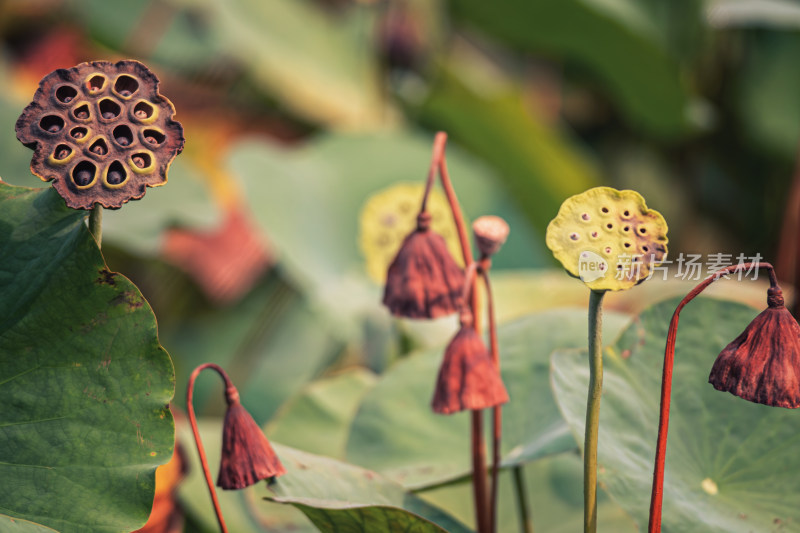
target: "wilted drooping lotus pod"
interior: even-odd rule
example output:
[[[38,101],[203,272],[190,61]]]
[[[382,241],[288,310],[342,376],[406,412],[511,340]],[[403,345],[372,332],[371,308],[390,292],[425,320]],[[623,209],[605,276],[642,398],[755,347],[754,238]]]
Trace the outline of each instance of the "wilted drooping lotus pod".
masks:
[[[286,471],[263,432],[246,409],[241,405],[238,392],[235,387],[231,386],[226,389],[226,400],[228,404],[223,427],[223,445],[217,485],[226,490],[238,490],[254,484],[261,480],[284,475]]]
[[[742,334],[724,348],[717,358],[710,373],[709,382],[718,390],[727,391],[748,401],[776,407],[800,408],[800,326],[785,306],[781,290],[776,287],[768,290],[768,308],[759,314],[747,327]]]
[[[416,319],[427,318],[436,318],[458,312],[464,280],[464,274],[451,255],[443,238],[430,229],[430,215],[425,211],[419,215],[417,228],[405,239],[388,271],[384,293],[383,302],[394,315]]]
[[[447,346],[437,379],[432,405],[434,411],[441,414],[450,414],[464,410],[479,410],[503,404],[510,400],[497,367],[493,362],[486,346],[473,327],[471,319],[463,320],[459,331]]]

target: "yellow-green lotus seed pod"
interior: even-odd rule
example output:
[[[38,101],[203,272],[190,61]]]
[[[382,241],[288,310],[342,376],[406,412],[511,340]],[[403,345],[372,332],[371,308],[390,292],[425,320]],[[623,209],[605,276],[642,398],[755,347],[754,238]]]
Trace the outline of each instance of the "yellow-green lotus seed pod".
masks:
[[[637,192],[630,190],[619,191],[608,187],[597,187],[571,197],[562,204],[557,215],[547,227],[546,244],[570,275],[580,278],[591,289],[596,291],[628,289],[646,279],[654,267],[664,261],[667,253],[667,225],[662,215],[654,210],[648,209],[642,196]]]

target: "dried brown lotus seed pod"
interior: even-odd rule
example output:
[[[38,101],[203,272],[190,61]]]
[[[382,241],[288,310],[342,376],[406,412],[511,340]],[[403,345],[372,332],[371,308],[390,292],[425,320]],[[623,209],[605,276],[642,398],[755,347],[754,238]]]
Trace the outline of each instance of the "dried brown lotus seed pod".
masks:
[[[17,139],[34,151],[30,170],[44,181],[51,181],[68,206],[77,209],[91,209],[96,203],[114,210],[129,200],[140,199],[147,188],[166,184],[169,164],[183,149],[184,141],[182,125],[173,119],[175,110],[171,102],[158,92],[158,79],[147,67],[136,61],[126,60],[115,63],[103,61],[84,63],[68,69],[58,69],[42,79],[32,101],[25,109],[16,124]]]

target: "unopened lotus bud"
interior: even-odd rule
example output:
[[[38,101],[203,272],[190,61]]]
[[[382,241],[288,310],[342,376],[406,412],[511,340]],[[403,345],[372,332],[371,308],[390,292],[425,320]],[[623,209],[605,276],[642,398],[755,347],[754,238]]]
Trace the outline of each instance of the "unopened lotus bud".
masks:
[[[475,236],[476,244],[482,255],[486,256],[490,256],[496,253],[506,241],[509,233],[509,226],[501,217],[488,215],[480,217],[473,222],[472,227]]]

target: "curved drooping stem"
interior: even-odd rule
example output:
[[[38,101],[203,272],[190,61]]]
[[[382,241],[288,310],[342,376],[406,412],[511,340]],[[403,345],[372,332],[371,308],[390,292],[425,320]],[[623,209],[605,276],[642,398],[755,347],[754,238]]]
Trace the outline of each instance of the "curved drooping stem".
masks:
[[[772,264],[763,262],[743,263],[722,268],[704,280],[683,298],[677,306],[670,323],[666,342],[662,380],[659,423],[651,497],[648,533],[660,533],[661,528],[664,472],[671,394],[674,357],[680,311],[711,284],[722,276],[744,270],[750,271],[759,268],[767,270],[770,278],[770,285],[773,289],[778,287],[776,276]]]
[[[187,393],[187,410],[194,438],[200,458],[205,478],[211,497],[221,533],[227,533],[228,531],[224,521],[218,499],[211,476],[205,452],[202,444],[197,426],[195,413],[193,406],[193,394],[194,384],[200,372],[208,368],[215,370],[225,382],[226,391],[233,390],[234,386],[224,370],[219,366],[213,363],[206,363],[195,368],[190,377],[188,382]]]
[[[602,339],[602,301],[606,291],[597,291],[591,290],[590,297],[588,321],[589,325],[589,335],[588,342],[590,362],[590,380],[588,392],[585,428],[584,453],[584,533],[595,533],[597,529],[597,453],[599,429],[599,419],[603,380]]]
[[[478,313],[478,297],[476,289],[477,278],[474,274],[475,269],[469,237],[459,203],[452,185],[447,168],[445,153],[447,134],[439,131],[435,137],[432,160],[422,204],[421,212],[425,211],[429,194],[434,181],[434,171],[437,167],[440,181],[444,190],[456,227],[463,259],[467,271],[464,303],[466,303],[466,293],[469,292],[469,308],[471,312],[475,331],[480,335],[480,317]],[[488,502],[486,482],[486,447],[483,435],[483,412],[474,409],[471,413],[471,438],[474,500],[477,529],[479,533],[490,533]]]
[[[440,163],[444,157],[444,152],[447,139],[447,134],[443,132],[439,132],[435,135],[431,161],[426,181],[425,189],[420,210],[420,213],[426,212],[427,206],[427,202],[434,183],[437,172],[440,167]]]

